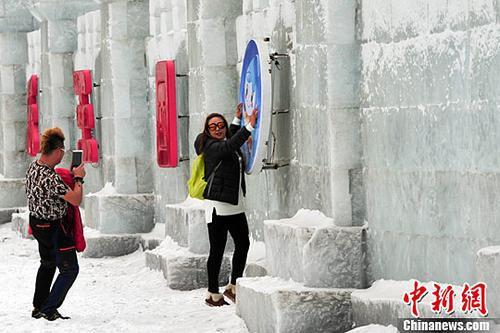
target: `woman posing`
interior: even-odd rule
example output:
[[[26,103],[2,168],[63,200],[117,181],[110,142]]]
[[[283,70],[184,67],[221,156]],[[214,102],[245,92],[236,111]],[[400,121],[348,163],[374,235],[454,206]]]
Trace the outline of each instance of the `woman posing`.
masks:
[[[236,297],[235,290],[236,279],[242,276],[246,264],[246,260],[249,247],[249,234],[243,199],[246,193],[243,155],[240,148],[250,137],[255,125],[257,117],[257,110],[254,110],[251,116],[246,118],[246,124],[244,128],[239,126],[242,113],[242,104],[238,104],[235,118],[229,128],[226,119],[221,114],[215,113],[208,115],[205,121],[203,133],[199,134],[195,142],[195,149],[198,155],[204,153],[205,169],[205,179],[208,183],[203,195],[205,199],[205,213],[209,236],[210,250],[207,264],[208,282],[208,294],[205,301],[210,306],[220,306],[228,304],[219,292],[219,274],[227,238],[228,231],[234,241],[235,249],[232,260],[232,268],[231,281],[225,288],[224,295],[234,302]]]

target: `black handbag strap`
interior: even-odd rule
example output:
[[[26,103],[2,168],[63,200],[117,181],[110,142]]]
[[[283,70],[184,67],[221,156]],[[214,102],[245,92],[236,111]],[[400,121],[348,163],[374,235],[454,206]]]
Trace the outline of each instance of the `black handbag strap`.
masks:
[[[214,169],[210,175],[208,179],[209,185],[208,189],[207,194],[210,193],[210,192],[212,185],[213,180],[215,175],[215,173],[220,166],[222,162],[222,160],[221,160]]]

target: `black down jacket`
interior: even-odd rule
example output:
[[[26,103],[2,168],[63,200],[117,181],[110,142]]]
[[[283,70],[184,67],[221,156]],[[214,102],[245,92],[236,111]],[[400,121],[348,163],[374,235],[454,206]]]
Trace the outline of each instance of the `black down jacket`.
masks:
[[[208,182],[209,177],[220,161],[221,163],[215,172],[211,186],[208,183],[203,195],[205,199],[218,201],[238,205],[240,168],[239,159],[242,155],[240,148],[250,136],[252,134],[244,127],[240,128],[236,125],[231,125],[229,129],[230,133],[235,133],[226,140],[217,140],[207,136],[204,146],[200,147],[201,138],[203,134],[199,134],[195,141],[195,148],[197,155],[204,153],[205,169],[205,180]],[[243,196],[246,194],[246,190],[243,167],[241,171]]]

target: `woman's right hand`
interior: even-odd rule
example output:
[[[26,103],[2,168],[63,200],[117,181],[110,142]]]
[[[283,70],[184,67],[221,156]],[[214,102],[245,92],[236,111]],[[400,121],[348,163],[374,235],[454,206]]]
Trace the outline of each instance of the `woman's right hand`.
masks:
[[[259,110],[255,109],[252,112],[252,113],[249,118],[249,121],[252,127],[256,127],[255,126],[257,119],[258,115],[258,111]]]
[[[86,174],[84,167],[84,164],[82,164],[77,167],[73,168],[72,173],[73,171],[73,176],[76,177],[84,178]]]

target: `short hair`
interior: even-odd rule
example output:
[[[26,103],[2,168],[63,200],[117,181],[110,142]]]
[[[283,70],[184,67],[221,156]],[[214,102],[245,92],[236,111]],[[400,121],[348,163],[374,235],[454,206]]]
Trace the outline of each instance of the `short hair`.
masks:
[[[63,133],[61,129],[57,127],[46,129],[43,133],[41,137],[41,154],[49,154],[55,150],[64,147],[64,142],[65,138]]]

